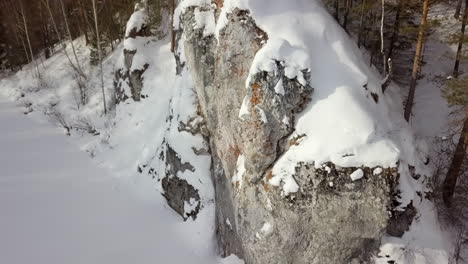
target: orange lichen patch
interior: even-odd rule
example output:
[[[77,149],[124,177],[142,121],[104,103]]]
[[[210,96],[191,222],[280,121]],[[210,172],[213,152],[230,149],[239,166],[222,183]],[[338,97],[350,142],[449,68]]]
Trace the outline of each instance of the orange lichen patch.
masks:
[[[238,76],[240,77],[244,75],[245,71],[243,67],[241,66],[240,68],[235,66],[234,65],[231,69],[231,70],[233,74],[233,75]]]
[[[266,173],[265,178],[265,182],[267,182],[267,183],[271,180],[273,176],[272,171],[272,169],[269,169]]]
[[[298,146],[299,144],[299,139],[293,139],[289,141],[289,146]]]
[[[251,85],[252,91],[252,95],[250,99],[251,107],[253,107],[259,104],[260,102],[260,97],[261,93],[260,89],[260,85],[256,83],[254,83]]]
[[[256,40],[256,44],[260,47],[263,47],[269,38],[268,39],[268,34],[259,28],[260,27],[255,26],[257,36]]]
[[[215,3],[217,8],[220,9],[223,7],[223,0],[214,0]]]
[[[235,160],[237,160],[241,152],[238,146],[236,145],[230,145],[228,149],[228,151],[229,153],[234,155]]]
[[[294,146],[298,146],[300,144],[300,140],[304,137],[306,136],[304,135],[300,135],[294,138],[289,141],[289,147]]]
[[[270,169],[266,172],[265,176],[265,180],[263,184],[262,184],[265,191],[268,191],[269,189],[269,182],[273,176],[272,171],[272,169]]]

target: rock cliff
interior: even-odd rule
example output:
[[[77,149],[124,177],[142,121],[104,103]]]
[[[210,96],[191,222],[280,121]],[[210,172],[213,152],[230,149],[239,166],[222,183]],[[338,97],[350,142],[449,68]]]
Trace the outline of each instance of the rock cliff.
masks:
[[[236,254],[249,263],[367,263],[378,251],[380,240],[393,221],[394,198],[399,178],[397,148],[379,137],[388,128],[373,121],[373,110],[385,116],[385,106],[378,104],[378,83],[367,70],[362,70],[349,50],[336,48],[334,38],[343,33],[333,24],[331,34],[320,33],[332,50],[324,50],[324,57],[315,57],[298,45],[277,37],[271,29],[263,28],[264,20],[259,25],[254,14],[255,5],[232,4],[237,1],[186,1],[181,2],[175,12],[174,26],[176,31],[174,56],[177,75],[191,74],[198,105],[196,122],[181,123],[180,130],[204,137],[210,147],[203,151],[211,155],[211,176],[215,190],[217,241],[222,255]],[[191,164],[184,161],[168,144],[161,153],[166,167],[166,177],[162,177],[162,186],[169,205],[185,219],[196,216],[203,207],[197,189],[185,180],[177,177],[179,171],[196,170]],[[352,117],[354,111],[364,119],[366,137],[357,143],[353,133],[337,119],[335,126],[325,122],[315,122],[310,117],[314,110],[310,106],[338,94],[339,83],[354,102],[345,102]],[[129,98],[139,102],[142,92],[142,74],[149,66],[140,61],[134,66],[138,51],[124,47],[124,68],[117,71],[115,84],[119,101]],[[318,140],[341,148],[319,160],[313,144],[315,130],[330,132],[330,138],[321,136]],[[324,60],[336,60],[347,67],[343,72],[324,76],[316,67]],[[144,34],[144,22],[127,28],[129,40]],[[298,123],[299,118],[307,121],[311,131],[304,131]],[[309,42],[310,46],[320,50],[321,43]],[[309,158],[304,158],[297,151],[310,152]],[[341,138],[334,138],[332,130],[337,130]],[[312,5],[310,15],[314,16],[314,8],[322,8]],[[346,142],[349,133],[349,142],[340,147],[339,142]],[[339,58],[325,56],[328,51]],[[329,107],[344,107],[332,102]],[[318,21],[331,19],[317,16]],[[381,151],[383,158],[373,156]],[[324,97],[324,89],[332,90]],[[125,92],[124,86],[128,86],[131,92]],[[285,8],[284,13],[295,11]],[[191,211],[184,210],[188,203]],[[274,12],[274,7],[264,12]],[[328,62],[323,61],[325,70]],[[330,119],[337,118],[330,113]]]

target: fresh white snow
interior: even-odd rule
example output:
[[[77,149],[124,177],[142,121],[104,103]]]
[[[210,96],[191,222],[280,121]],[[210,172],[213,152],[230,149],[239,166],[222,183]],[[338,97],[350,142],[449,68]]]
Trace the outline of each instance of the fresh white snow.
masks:
[[[273,225],[271,223],[267,222],[265,222],[260,231],[264,234],[267,235],[271,233],[273,228]]]
[[[282,79],[280,79],[276,85],[274,89],[276,91],[274,92],[280,95],[285,95],[285,92]]]
[[[362,169],[357,169],[357,170],[350,174],[350,178],[353,180],[351,181],[355,181],[361,179],[364,175],[364,171],[363,173]]]
[[[259,115],[261,121],[266,124],[267,122],[268,124],[268,121],[265,113],[263,109],[257,105],[256,104],[255,109]]]
[[[275,59],[283,62],[285,69],[285,73],[288,78],[298,78],[299,83],[306,84],[302,70],[309,70],[312,76],[310,85],[314,88],[312,103],[298,116],[295,126],[296,132],[292,137],[299,135],[306,135],[298,146],[292,146],[276,163],[273,169],[273,177],[269,182],[274,185],[282,185],[285,194],[297,191],[298,187],[293,178],[296,165],[300,162],[314,162],[317,167],[328,161],[344,167],[374,166],[393,167],[401,156],[398,144],[389,134],[390,130],[396,135],[403,132],[397,129],[388,117],[389,107],[384,99],[377,103],[370,96],[371,91],[381,96],[379,75],[374,72],[363,62],[361,54],[345,33],[323,7],[320,1],[298,0],[291,2],[259,0],[229,0],[224,2],[217,26],[217,35],[222,30],[227,22],[227,14],[235,8],[248,9],[257,25],[268,34],[269,39],[265,45],[256,55],[250,70],[250,76],[260,71],[276,71]],[[250,86],[250,80],[246,79],[246,86]]]
[[[18,264],[29,263],[45,264],[74,263],[126,264],[131,263],[217,263],[210,240],[199,243],[191,243],[187,236],[185,224],[180,217],[167,208],[160,195],[151,188],[151,183],[143,178],[136,181],[114,177],[111,171],[99,167],[67,137],[65,137],[60,129],[55,128],[35,114],[23,115],[15,105],[0,96],[0,150],[0,263]]]
[[[211,11],[201,11],[197,8],[194,13],[194,17],[196,22],[196,25],[194,25],[194,28],[203,28],[203,35],[206,36],[213,35],[215,32],[215,22],[214,13]]]
[[[242,185],[243,181],[243,177],[246,171],[245,166],[245,159],[244,155],[239,155],[238,159],[237,159],[235,175],[232,178],[232,182],[234,183],[238,183],[239,185],[239,189]]]
[[[39,84],[32,74],[32,65],[27,65],[17,73],[0,80],[0,94],[19,103],[18,108],[9,105],[4,112],[16,112],[9,122],[1,120],[2,124],[10,124],[15,130],[15,122],[30,118],[42,124],[31,123],[18,131],[8,133],[0,128],[1,140],[10,140],[6,135],[26,136],[6,146],[0,143],[0,157],[12,156],[0,163],[0,193],[5,195],[0,202],[0,209],[3,217],[0,221],[0,244],[9,245],[0,248],[0,263],[35,263],[39,264],[80,263],[118,264],[123,263],[243,263],[236,256],[221,260],[216,254],[214,235],[214,192],[209,173],[210,159],[209,155],[196,155],[192,149],[201,150],[207,147],[202,137],[178,130],[179,122],[196,124],[201,118],[197,116],[192,80],[186,71],[180,76],[175,76],[175,63],[167,42],[137,38],[146,44],[140,47],[134,58],[150,65],[144,75],[144,100],[137,104],[130,99],[120,105],[107,116],[103,115],[102,100],[97,70],[89,66],[89,51],[84,45],[84,38],[75,41],[80,60],[88,76],[89,102],[84,106],[77,107],[75,84],[72,71],[64,54],[59,53],[41,63],[43,82]],[[178,173],[178,177],[186,180],[198,190],[201,197],[202,208],[195,222],[190,218],[186,222],[170,208],[164,198],[160,180],[168,166],[159,158],[161,152],[166,150],[165,143],[178,153],[182,162],[188,162],[195,167],[195,171],[188,170]],[[104,60],[104,77],[107,96],[113,93],[114,70],[123,64],[121,45]],[[71,137],[65,137],[64,130],[54,117],[49,115],[46,121],[41,121],[39,117],[53,112],[61,114],[69,125],[76,127],[84,120],[99,131],[99,135],[93,136],[80,130],[71,130]],[[3,164],[17,164],[21,162],[14,179],[8,173],[17,169]],[[167,122],[169,115],[177,113],[172,122]],[[28,116],[22,115],[28,109],[34,110]],[[185,209],[190,210],[194,204],[189,202]],[[150,168],[157,176],[153,181]],[[23,223],[14,229],[14,222]],[[143,168],[142,174],[138,172],[137,168]]]
[[[244,120],[244,116],[248,115],[250,114],[249,110],[250,106],[250,101],[247,95],[245,98],[244,96],[243,102],[239,111],[239,113],[238,117],[242,120]]]
[[[383,171],[383,169],[379,167],[373,170],[373,175],[378,175],[382,173]]]

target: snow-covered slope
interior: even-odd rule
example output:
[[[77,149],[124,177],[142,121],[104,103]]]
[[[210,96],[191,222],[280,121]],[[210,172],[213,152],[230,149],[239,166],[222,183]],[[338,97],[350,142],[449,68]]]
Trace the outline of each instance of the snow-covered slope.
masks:
[[[163,200],[153,189],[149,179],[116,178],[113,171],[98,166],[68,138],[64,137],[61,131],[53,127],[39,114],[24,116],[14,104],[0,97],[0,144],[0,213],[0,262],[13,264],[34,263],[42,264],[51,263],[110,263],[115,264],[142,263],[217,263],[210,240],[194,240],[186,238],[194,236],[178,216],[167,209]]]
[[[187,122],[192,117],[196,117],[196,107],[189,75],[176,76],[174,60],[166,40],[159,41],[147,39],[144,57],[151,58],[151,64],[145,75],[145,99],[139,103],[128,101],[113,109],[107,117],[103,115],[98,68],[89,66],[88,53],[81,38],[75,41],[83,67],[88,75],[89,101],[88,105],[77,105],[76,96],[77,89],[73,73],[64,54],[60,52],[40,64],[42,79],[39,83],[34,76],[34,65],[26,65],[25,69],[0,81],[0,94],[15,101],[16,105],[2,101],[2,120],[1,141],[1,160],[0,181],[5,183],[0,208],[7,216],[1,218],[0,262],[15,263],[35,262],[40,263],[175,263],[241,263],[235,256],[222,259],[216,256],[214,237],[214,213],[213,190],[209,172],[210,158],[207,154],[195,155],[192,147],[199,149],[206,147],[202,137],[178,130],[180,121]],[[160,153],[167,150],[168,146],[179,153],[183,162],[190,162],[195,169],[181,172],[176,175],[197,187],[201,200],[201,209],[195,222],[191,217],[186,222],[170,208],[162,195],[161,179],[167,176],[168,167]],[[114,71],[123,61],[122,44],[106,58],[104,65],[106,93],[112,95]],[[71,135],[70,140],[64,137],[68,131]],[[63,125],[70,126],[70,131],[65,130]],[[187,213],[193,205],[187,204]],[[107,105],[112,105],[111,95]]]

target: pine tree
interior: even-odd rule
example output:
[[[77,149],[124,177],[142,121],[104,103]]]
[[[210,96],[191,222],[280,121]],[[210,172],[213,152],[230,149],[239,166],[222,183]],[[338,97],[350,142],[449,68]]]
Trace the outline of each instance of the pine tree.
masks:
[[[458,43],[458,47],[455,62],[454,71],[453,69],[453,74],[455,78],[458,77],[459,71],[460,60],[461,58],[463,45],[465,37],[465,29],[468,18],[468,0],[465,0],[465,5],[464,14],[463,16],[461,30]]]
[[[393,27],[392,36],[391,38],[388,52],[387,57],[391,59],[392,57],[395,45],[398,39],[401,21],[401,16],[404,6],[404,4],[406,0],[399,0],[394,22]]]
[[[106,99],[104,87],[104,76],[103,69],[102,56],[100,39],[100,35],[99,30],[97,13],[96,0],[92,0],[95,28],[95,33],[97,49],[98,57],[100,68],[101,92],[102,91],[104,113],[106,116],[107,112]]]
[[[415,92],[420,66],[424,36],[426,32],[427,17],[429,9],[429,0],[424,0],[422,10],[421,22],[419,26],[418,38],[417,43],[413,64],[409,93],[406,103],[405,107],[404,116],[407,122],[409,121],[413,105]]]
[[[453,197],[458,178],[460,175],[463,162],[466,157],[466,155],[468,144],[468,118],[465,118],[463,124],[463,128],[460,135],[450,166],[443,184],[443,200],[447,207],[451,207]]]
[[[460,14],[463,0],[458,0],[455,13],[454,16],[457,20],[458,19]]]
[[[443,88],[443,96],[451,106],[458,110],[458,115],[462,118],[454,124],[457,126],[462,127],[458,141],[447,173],[443,185],[443,200],[447,207],[451,207],[453,197],[459,176],[463,173],[462,168],[463,163],[466,158],[468,143],[468,76],[461,78],[456,78],[448,81],[447,85]]]

